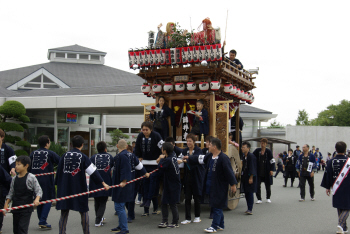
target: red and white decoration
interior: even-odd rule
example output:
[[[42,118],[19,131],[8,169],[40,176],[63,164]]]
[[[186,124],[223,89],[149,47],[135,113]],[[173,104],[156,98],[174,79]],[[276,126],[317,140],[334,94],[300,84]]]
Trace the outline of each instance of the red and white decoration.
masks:
[[[178,92],[183,92],[185,89],[185,84],[183,83],[176,83],[175,86],[175,90]]]
[[[155,93],[161,93],[162,89],[162,88],[161,84],[153,84],[152,89],[154,92]]]
[[[209,83],[204,81],[205,82],[200,82],[199,87],[200,90],[204,92],[209,90]]]
[[[151,89],[150,85],[146,84],[145,84],[141,86],[141,91],[146,95],[149,93]]]
[[[173,85],[171,83],[167,83],[163,85],[165,86],[163,88],[164,92],[169,93],[173,91]]]
[[[227,82],[224,86],[224,91],[225,93],[229,93],[230,94],[232,90],[233,86],[232,84],[228,83]]]
[[[211,85],[211,90],[216,91],[218,91],[220,88],[220,82],[218,81],[211,81],[210,87]]]
[[[196,83],[192,81],[191,81],[187,83],[187,90],[192,92],[196,90]]]

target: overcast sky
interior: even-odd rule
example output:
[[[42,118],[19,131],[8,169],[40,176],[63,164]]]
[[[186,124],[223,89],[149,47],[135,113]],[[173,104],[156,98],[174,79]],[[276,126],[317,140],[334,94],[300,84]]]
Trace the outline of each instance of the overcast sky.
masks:
[[[225,37],[226,14],[228,9],[227,40],[226,50],[233,49],[237,50],[237,57],[247,69],[259,67],[260,71],[255,83],[257,87],[253,92],[255,97],[254,106],[278,114],[276,120],[284,124],[294,124],[299,109],[306,109],[312,119],[317,117],[317,113],[323,110],[330,104],[337,104],[343,99],[349,99],[350,78],[349,74],[350,36],[349,30],[350,16],[350,1],[313,1],[309,0],[277,1],[187,1],[86,1],[4,1],[0,2],[0,50],[0,71],[12,69],[47,62],[47,49],[75,44],[107,52],[106,65],[129,72],[127,50],[131,48],[147,46],[147,32],[151,30],[156,31],[158,23],[179,22],[181,28],[191,29],[190,18],[193,29],[197,29],[203,19],[209,17],[215,27],[221,27],[222,38]]]

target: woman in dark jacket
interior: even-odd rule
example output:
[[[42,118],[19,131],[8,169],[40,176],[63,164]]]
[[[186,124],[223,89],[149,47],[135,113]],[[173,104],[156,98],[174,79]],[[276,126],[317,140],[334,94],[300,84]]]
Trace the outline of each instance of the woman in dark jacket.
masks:
[[[153,130],[157,132],[161,135],[162,139],[165,140],[169,135],[169,126],[168,119],[167,119],[170,115],[171,121],[171,125],[173,126],[175,118],[175,114],[174,113],[165,103],[165,98],[161,95],[158,100],[158,104],[156,106],[160,108],[162,110],[157,112],[151,111],[150,118],[154,123]]]
[[[201,136],[203,133],[205,138],[209,133],[209,121],[208,112],[205,108],[204,110],[204,101],[202,100],[197,100],[196,106],[197,108],[197,112],[200,112],[201,114],[202,115],[196,114],[195,113],[195,118],[193,122],[193,126],[191,132],[192,133],[199,136],[199,140]]]

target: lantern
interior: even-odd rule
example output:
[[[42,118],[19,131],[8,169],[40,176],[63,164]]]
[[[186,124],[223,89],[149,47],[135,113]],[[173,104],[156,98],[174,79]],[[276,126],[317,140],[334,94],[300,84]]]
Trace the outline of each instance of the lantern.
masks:
[[[232,90],[233,85],[229,83],[226,83],[224,86],[224,91],[225,93],[229,93],[230,94]]]
[[[208,64],[206,60],[203,60],[201,63],[202,66],[207,66]]]
[[[239,99],[242,100],[243,100],[244,96],[244,92],[245,91],[241,90],[239,95]]]
[[[185,87],[184,83],[176,83],[175,86],[175,90],[178,92],[183,92],[185,88]]]
[[[233,86],[232,89],[231,93],[230,94],[230,95],[235,96],[237,92],[237,90],[236,86]]]
[[[200,90],[204,92],[209,90],[209,83],[205,81],[204,82],[200,82],[199,87]]]
[[[247,102],[248,102],[249,96],[247,92],[244,92],[244,96],[243,100]]]
[[[173,91],[173,85],[171,83],[168,83],[164,84],[163,90],[167,93],[169,93]]]
[[[241,89],[237,88],[236,93],[234,96],[238,98],[239,98],[240,94],[240,90]]]
[[[191,81],[187,83],[187,90],[192,92],[193,91],[197,90],[196,89],[196,83],[192,81]]]
[[[251,105],[254,101],[254,98],[255,100],[253,93],[252,96]]]
[[[152,89],[154,92],[155,93],[160,93],[162,90],[162,86],[159,84],[153,84]]]
[[[216,91],[218,91],[220,88],[220,82],[218,81],[211,81],[210,85],[211,89],[211,90]]]
[[[150,85],[149,85],[145,83],[145,85],[144,83],[141,87],[141,91],[146,95],[150,92],[151,88]]]

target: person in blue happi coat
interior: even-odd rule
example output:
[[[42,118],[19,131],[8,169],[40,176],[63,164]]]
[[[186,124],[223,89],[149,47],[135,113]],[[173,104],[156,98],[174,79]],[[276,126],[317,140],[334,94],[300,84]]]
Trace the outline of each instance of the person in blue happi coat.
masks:
[[[55,184],[57,184],[57,197],[59,198],[80,193],[87,192],[86,172],[89,175],[91,180],[98,184],[102,184],[107,191],[110,187],[103,180],[96,167],[85,154],[84,155],[81,151],[84,145],[84,137],[77,135],[72,138],[73,149],[65,153],[61,158],[58,165]],[[81,222],[84,234],[90,234],[89,223],[89,217],[88,213],[89,209],[88,204],[88,195],[84,195],[77,197],[68,199],[57,202],[56,207],[57,210],[61,210],[61,215],[59,223],[59,234],[66,234],[66,227],[70,210],[77,211],[81,214]]]
[[[208,112],[205,108],[204,110],[204,101],[201,99],[196,101],[197,112],[193,121],[193,125],[191,130],[191,134],[192,133],[200,137],[203,133],[205,138],[209,133],[209,117]]]
[[[350,179],[349,175],[350,167],[350,159],[345,155],[347,146],[345,142],[341,141],[336,143],[335,147],[337,154],[334,158],[330,159],[327,163],[326,169],[322,181],[321,186],[326,189],[326,193],[329,197],[331,192],[333,193],[332,200],[333,208],[337,208],[338,214],[338,220],[337,233],[341,234],[344,233],[348,233],[348,229],[346,221],[349,215],[350,209]]]
[[[131,180],[141,176],[146,175],[147,179],[150,175],[146,171],[146,170],[143,165],[135,155],[131,152],[127,150],[123,150],[118,154],[124,154],[128,157],[130,165],[131,165]],[[140,180],[134,182],[128,185],[132,187],[132,196],[130,196],[130,201],[126,202],[126,207],[128,211],[128,223],[131,223],[135,218],[135,201],[139,188],[139,184]]]
[[[311,200],[313,201],[315,200],[314,195],[315,195],[314,184],[314,174],[317,170],[316,160],[314,155],[309,151],[309,146],[310,145],[306,144],[302,147],[302,151],[303,151],[300,155],[296,164],[296,170],[298,174],[298,176],[300,180],[300,195],[301,197],[299,201],[304,203],[305,199],[305,188],[306,182],[307,180],[310,187],[310,192]]]
[[[195,223],[201,222],[200,216],[201,208],[201,200],[202,196],[203,180],[205,172],[205,166],[198,164],[191,164],[191,162],[187,162],[184,166],[184,180],[185,202],[185,220],[180,223],[183,224],[187,224],[191,223],[191,202],[193,197],[194,203],[195,213],[195,217],[193,221]],[[187,156],[197,156],[202,154],[202,150],[197,146],[195,145],[196,137],[193,133],[189,133],[186,138],[187,144],[187,148],[183,149],[182,155]]]
[[[58,165],[60,158],[55,152],[49,150],[51,143],[50,139],[47,135],[43,135],[38,138],[38,142],[39,148],[31,153],[30,158],[32,163],[29,168],[29,170],[32,174],[37,175],[35,174],[49,173],[54,171],[54,165]],[[56,196],[54,179],[54,175],[37,176],[37,179],[43,191],[42,201],[54,199]],[[47,223],[47,218],[49,214],[51,207],[51,203],[47,203],[37,207],[37,213],[39,221],[38,224],[40,228],[46,228],[51,229],[51,225]]]
[[[245,213],[249,215],[250,215],[254,214],[252,212],[254,200],[254,193],[256,193],[257,189],[257,160],[255,156],[250,151],[251,146],[249,142],[243,142],[242,145],[243,160],[242,175],[241,179],[242,183],[242,185],[241,183],[242,188],[241,192],[246,194],[245,195],[248,209]]]
[[[182,149],[175,145],[175,139],[172,137],[167,137],[165,140],[165,142],[170,143],[172,144],[174,148],[174,152],[177,157],[182,157],[182,155],[183,149]]]
[[[129,233],[127,217],[126,213],[125,208],[126,203],[133,201],[134,203],[133,188],[132,184],[126,185],[126,183],[132,179],[132,167],[128,155],[127,146],[127,142],[122,139],[118,141],[117,147],[119,152],[114,158],[113,183],[113,185],[120,185],[120,187],[114,188],[112,194],[112,200],[114,204],[116,212],[119,218],[119,225],[115,228],[111,229],[111,232],[117,232],[121,234]]]
[[[237,181],[228,156],[221,151],[221,147],[222,145],[220,139],[216,138],[212,138],[209,147],[209,154],[205,155],[200,155],[184,156],[183,160],[187,160],[188,163],[192,165],[198,164],[202,165],[204,164],[206,168],[204,179],[203,193],[209,194],[209,204],[212,209],[213,213],[213,220],[211,226],[203,230],[206,232],[211,233],[217,232],[217,230],[224,230],[224,220],[223,209],[227,208],[228,196],[228,190],[230,186],[230,192],[235,193],[237,188],[236,189]]]
[[[147,172],[150,172],[157,169],[157,165],[156,160],[161,153],[161,147],[164,142],[161,137],[159,133],[153,131],[153,126],[152,122],[146,122],[141,123],[141,131],[138,136],[136,141],[135,150],[135,154],[143,164]],[[144,207],[144,217],[149,216],[149,210],[150,204],[152,201],[154,212],[151,214],[159,214],[158,209],[158,203],[159,185],[160,175],[159,171],[155,171],[157,172],[152,173],[149,178],[144,178],[142,182],[143,184],[143,203],[139,206]]]
[[[168,107],[165,103],[165,97],[161,95],[158,99],[158,103],[156,106],[160,108],[161,110],[157,112],[153,111],[151,111],[150,115],[150,119],[154,122],[153,129],[160,134],[163,140],[165,140],[169,135],[169,128],[168,117],[170,117],[171,122],[171,126],[173,126],[175,121],[175,115],[172,109]]]
[[[162,155],[157,159],[158,165],[158,169],[164,174],[164,178],[162,198],[162,222],[157,226],[160,228],[175,228],[179,227],[178,223],[179,217],[178,211],[177,204],[180,200],[181,187],[180,176],[180,170],[178,164],[177,157],[174,151],[174,146],[169,142],[165,142],[162,147]],[[173,219],[171,224],[168,224],[168,204],[172,212]]]
[[[260,143],[262,148],[258,148],[254,150],[253,154],[256,156],[257,160],[257,189],[256,196],[258,200],[257,200],[256,204],[261,204],[262,202],[261,191],[261,183],[265,184],[266,191],[266,195],[267,203],[271,203],[271,186],[273,183],[273,171],[275,171],[276,170],[275,165],[275,159],[273,158],[272,151],[266,147],[268,142],[267,138],[262,138]]]
[[[15,154],[14,150],[4,142],[5,134],[5,133],[1,128],[0,131],[0,148],[1,146],[0,153],[0,164],[10,175],[15,176],[16,176],[15,167],[15,162],[17,157]]]
[[[12,178],[8,172],[0,165],[0,208],[3,208],[5,203],[6,197],[9,191],[11,182],[12,182]],[[4,213],[0,212],[0,234],[3,224],[3,214]]]
[[[95,165],[97,170],[106,184],[112,185],[111,171],[113,166],[114,161],[113,160],[113,156],[107,153],[107,144],[103,141],[98,142],[96,146],[98,153],[91,157],[91,162]],[[108,198],[111,194],[112,190],[107,191],[100,191],[89,195],[94,198],[94,205],[96,218],[95,219],[95,227],[101,227],[105,221],[104,215]],[[102,188],[103,187],[101,183],[95,183],[94,180],[89,180],[89,189],[90,191]]]

